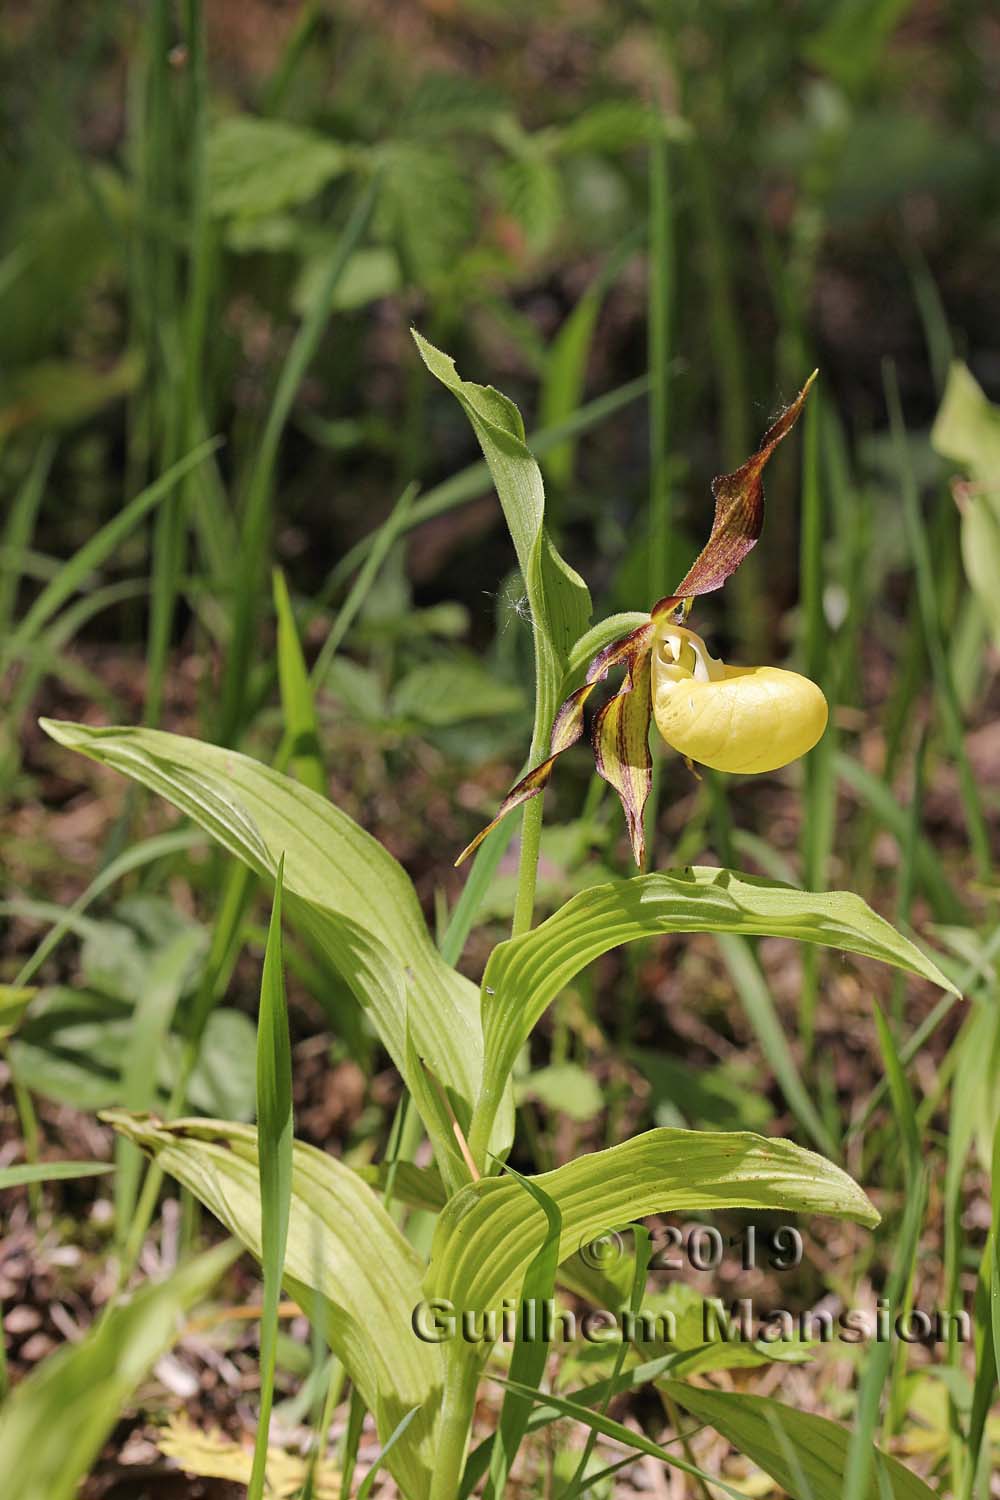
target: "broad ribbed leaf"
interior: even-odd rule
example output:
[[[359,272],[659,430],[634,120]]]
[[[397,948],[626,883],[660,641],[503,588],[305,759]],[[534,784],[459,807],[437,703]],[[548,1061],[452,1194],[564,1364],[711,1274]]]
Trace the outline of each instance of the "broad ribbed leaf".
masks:
[[[428,1490],[432,1459],[431,1436],[438,1405],[442,1368],[440,1347],[420,1342],[413,1334],[410,1317],[421,1298],[423,1263],[366,1184],[346,1166],[314,1148],[299,1142],[294,1145],[292,1191],[284,1274],[284,1285],[318,1323],[376,1419],[380,1437],[385,1443],[408,1412],[419,1406],[420,1411],[394,1445],[389,1464],[409,1500],[421,1500]],[[202,1119],[181,1120],[168,1124],[111,1110],[102,1117],[152,1156],[163,1170],[185,1185],[256,1258],[261,1258],[261,1219],[256,1136],[253,1127]]]
[[[147,1286],[103,1317],[79,1343],[64,1345],[20,1384],[0,1407],[0,1472],[7,1476],[4,1487],[19,1500],[71,1500],[127,1401],[156,1359],[176,1341],[181,1317],[189,1307],[207,1295],[233,1259],[233,1246],[216,1248],[175,1272],[168,1280]]]
[[[254,871],[273,878],[283,852],[285,908],[288,919],[324,951],[369,1014],[396,1066],[410,1085],[406,1040],[407,1016],[414,1049],[447,1092],[458,1120],[465,1129],[481,1078],[482,1039],[474,985],[444,963],[431,941],[411,881],[386,850],[339,809],[297,782],[239,753],[186,738],[141,728],[99,728],[43,720],[43,727],[58,741],[122,772],[171,801]],[[510,1142],[511,1112],[507,1103],[492,1148],[501,1155]]]
[[[812,893],[716,867],[693,867],[681,872],[649,875],[597,886],[573,898],[539,927],[494,949],[483,978],[483,1020],[486,1052],[484,1094],[473,1130],[473,1152],[481,1148],[490,1115],[503,1092],[517,1053],[550,1002],[590,961],[621,944],[657,934],[699,931],[794,938],[874,958],[918,975],[954,993],[958,993],[930,959],[868,907],[860,897],[848,892]]]
[[[743,1133],[708,1133],[665,1128],[651,1131],[606,1151],[588,1154],[532,1180],[554,1201],[562,1216],[560,1262],[605,1232],[622,1229],[635,1219],[654,1213],[711,1211],[739,1207],[831,1215],[874,1226],[880,1218],[861,1189],[838,1167],[788,1141]],[[450,1200],[438,1223],[426,1284],[428,1297],[449,1298],[458,1309],[487,1310],[516,1288],[546,1235],[546,1218],[515,1181],[493,1177],[472,1183]]]
[[[774,1479],[793,1500],[844,1500],[843,1482],[851,1434],[833,1422],[767,1398],[744,1393],[730,1394],[677,1382],[664,1382],[662,1388],[677,1402],[701,1421],[710,1425]],[[870,1478],[864,1492],[851,1500],[931,1500],[934,1494],[920,1479],[892,1457],[875,1450]]]

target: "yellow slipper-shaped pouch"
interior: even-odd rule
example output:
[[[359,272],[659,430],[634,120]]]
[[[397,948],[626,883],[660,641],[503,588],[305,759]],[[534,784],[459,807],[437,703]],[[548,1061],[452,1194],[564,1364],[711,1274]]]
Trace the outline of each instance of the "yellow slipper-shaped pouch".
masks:
[[[702,638],[682,626],[670,624],[655,644],[652,663],[652,701],[654,721],[665,742],[691,761],[732,774],[751,774],[772,771],[806,754],[822,736],[828,720],[828,707],[821,689],[800,674],[773,667],[733,667],[710,657]]]

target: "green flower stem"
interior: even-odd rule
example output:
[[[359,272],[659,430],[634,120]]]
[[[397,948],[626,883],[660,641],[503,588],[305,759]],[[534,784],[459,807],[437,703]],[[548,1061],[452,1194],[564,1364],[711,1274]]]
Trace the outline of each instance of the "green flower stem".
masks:
[[[429,1500],[453,1500],[459,1494],[473,1418],[480,1371],[480,1362],[475,1351],[460,1343],[452,1343],[447,1357],[444,1395],[439,1422],[436,1455]]]
[[[526,804],[523,812],[519,871],[511,934],[512,939],[529,930],[533,924],[533,916],[543,812],[543,797],[539,794]]]
[[[490,1138],[502,1096],[502,1091],[486,1085],[477,1102],[471,1122],[468,1138],[469,1152],[481,1173],[487,1174],[487,1156]]]

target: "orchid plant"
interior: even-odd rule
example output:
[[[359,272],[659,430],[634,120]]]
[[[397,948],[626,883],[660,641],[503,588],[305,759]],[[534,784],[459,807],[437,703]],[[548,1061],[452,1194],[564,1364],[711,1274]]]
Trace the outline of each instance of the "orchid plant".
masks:
[[[644,856],[643,814],[652,782],[649,731],[652,717],[664,741],[687,759],[728,773],[762,773],[780,768],[811,750],[827,726],[827,705],[820,688],[801,675],[774,667],[736,668],[711,658],[702,638],[684,626],[695,598],[720,589],[750,552],[761,535],[764,516],[763,471],[776,447],[795,425],[816,375],[814,371],[794,401],[778,415],[755,452],[738,470],[713,480],[714,520],[708,542],[674,591],[654,604],[645,621],[592,657],[584,683],[563,701],[553,725],[548,756],[511,789],[495,817],[460,854],[458,864],[471,854],[507,814],[544,790],[557,759],[583,736],[584,704],[615,667],[626,668],[621,688],[595,716],[592,732],[596,768],[621,799],[636,863],[641,867]]]
[[[652,1365],[620,1343],[603,1380],[564,1399],[544,1389],[548,1344],[519,1332],[512,1353],[485,1333],[477,1343],[424,1341],[417,1332],[417,1308],[441,1300],[486,1328],[488,1313],[565,1291],[607,1307],[643,1300],[645,1262],[638,1230],[632,1288],[596,1273],[577,1252],[589,1241],[655,1213],[706,1213],[735,1208],[832,1215],[874,1228],[879,1216],[859,1186],[836,1164],[791,1141],[745,1133],[655,1129],[530,1178],[504,1168],[514,1137],[511,1078],[520,1053],[548,1006],[591,960],[619,945],[678,931],[789,937],[876,959],[952,988],[928,956],[849,892],[816,894],[709,865],[591,884],[536,927],[531,909],[543,790],[556,759],[582,736],[584,703],[615,666],[625,667],[625,682],[595,718],[593,736],[598,768],[622,799],[637,862],[643,859],[642,822],[650,782],[649,725],[687,759],[737,773],[765,771],[806,752],[823,731],[828,709],[818,687],[773,667],[738,668],[716,661],[685,622],[692,600],[722,586],[761,536],[764,467],[803,409],[808,383],[743,466],[714,484],[715,516],[708,544],[679,585],[643,617],[589,624],[590,595],[545,532],[543,484],[515,406],[498,392],[460,379],[450,359],[418,337],[420,356],[463,406],[479,439],[510,529],[531,608],[536,674],[533,770],[509,793],[497,817],[525,804],[515,935],[495,948],[477,988],[454,965],[474,912],[449,933],[447,957],[432,940],[408,877],[388,851],[318,791],[238,751],[140,727],[107,728],[47,722],[50,735],[165,797],[276,891],[259,1030],[259,1130],[228,1121],[108,1113],[118,1131],[184,1184],[263,1265],[274,1320],[279,1280],[316,1323],[372,1417],[403,1500],[455,1500],[480,1486],[499,1497],[526,1433],[567,1415],[676,1469],[699,1473],[691,1459],[610,1420],[601,1403],[642,1379],[652,1382],[673,1412],[684,1408],[722,1432],[794,1495],[805,1497],[787,1452],[845,1454],[848,1433],[775,1400],[705,1391],[686,1375],[775,1357],[722,1342],[697,1354],[685,1343],[658,1345]],[[276,992],[282,915],[339,975],[398,1070],[432,1154],[422,1165],[398,1159],[362,1171],[291,1139],[290,1061]],[[421,1255],[396,1223],[401,1204],[438,1215],[430,1256]],[[469,1444],[484,1379],[502,1399],[498,1419],[471,1454]],[[921,1483],[886,1456],[880,1473],[894,1496],[918,1497]],[[280,662],[283,687],[307,680],[287,627]],[[809,1465],[811,1500],[836,1496]]]

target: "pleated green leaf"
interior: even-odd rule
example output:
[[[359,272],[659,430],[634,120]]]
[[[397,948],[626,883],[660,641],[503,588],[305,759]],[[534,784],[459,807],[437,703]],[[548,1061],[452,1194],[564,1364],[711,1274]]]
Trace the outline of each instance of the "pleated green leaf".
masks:
[[[420,1409],[395,1442],[386,1462],[409,1500],[424,1500],[433,1459],[431,1437],[440,1397],[442,1363],[440,1347],[420,1342],[412,1332],[411,1317],[422,1295],[423,1262],[361,1178],[337,1160],[306,1144],[294,1143],[292,1185],[283,1284],[317,1324],[354,1381],[364,1403],[375,1417],[380,1438],[386,1444],[411,1409]],[[252,1127],[197,1118],[165,1124],[121,1111],[108,1111],[103,1117],[153,1157],[160,1167],[187,1187],[259,1261],[262,1257],[260,1196],[256,1132]]]
[[[692,1415],[715,1428],[738,1449],[778,1482],[792,1500],[844,1500],[844,1478],[851,1433],[830,1420],[790,1407],[772,1399],[743,1393],[727,1394],[678,1382],[664,1382],[662,1388]],[[933,1493],[924,1482],[892,1457],[874,1449],[871,1474],[863,1492],[851,1497],[855,1500],[932,1500]]]
[[[335,806],[292,779],[241,754],[191,739],[142,728],[97,728],[45,720],[42,725],[55,740],[123,773],[171,801],[256,873],[273,878],[283,852],[286,917],[324,952],[369,1014],[392,1059],[415,1095],[421,1092],[421,1080],[412,1078],[407,1046],[407,1024],[412,1038],[412,1049],[439,1082],[464,1130],[480,1087],[483,1044],[475,987],[444,962],[430,938],[413,886],[403,869],[375,839]],[[512,1112],[508,1098],[501,1106],[492,1148],[502,1155],[511,1140]]]
[[[880,1218],[862,1190],[840,1168],[786,1140],[735,1132],[713,1133],[664,1128],[647,1132],[608,1150],[584,1156],[531,1180],[552,1199],[562,1216],[559,1262],[606,1232],[623,1229],[635,1219],[654,1213],[711,1211],[738,1207],[831,1215],[874,1227]],[[548,1230],[545,1216],[511,1178],[479,1179],[450,1200],[438,1222],[426,1284],[428,1297],[451,1299],[457,1309],[481,1311],[495,1306],[518,1285]]]
[[[534,930],[495,948],[483,977],[483,1023],[486,1053],[483,1098],[473,1132],[472,1151],[479,1149],[493,1111],[500,1100],[518,1051],[551,1001],[592,959],[624,943],[659,934],[697,931],[794,938],[873,958],[920,976],[955,994],[957,990],[928,957],[868,907],[860,897],[848,892],[809,893],[775,882],[714,867],[695,867],[669,874],[654,874],[596,886],[575,897]]]
[[[78,1344],[65,1344],[18,1386],[0,1408],[0,1469],[20,1500],[72,1500],[127,1401],[156,1359],[175,1342],[183,1313],[207,1294],[234,1258],[234,1247],[228,1245],[216,1248],[175,1272],[167,1281],[147,1286],[103,1317]]]

